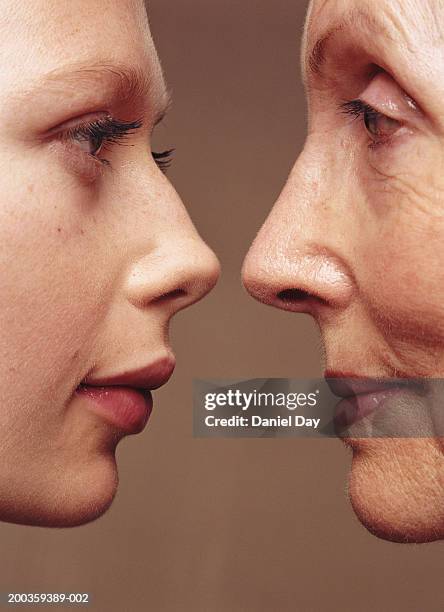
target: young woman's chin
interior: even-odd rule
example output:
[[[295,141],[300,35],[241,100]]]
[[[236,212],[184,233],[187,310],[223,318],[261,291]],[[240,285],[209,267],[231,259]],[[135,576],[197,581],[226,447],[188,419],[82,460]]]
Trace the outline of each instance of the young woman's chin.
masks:
[[[13,523],[46,527],[74,527],[93,521],[105,513],[110,506],[115,496],[118,484],[118,473],[114,453],[100,453],[93,457],[86,458],[82,464],[74,463],[70,466],[62,465],[54,465],[48,469],[48,474],[42,482],[26,483],[26,487],[19,488],[15,485],[8,496],[2,494],[0,505],[0,520]]]

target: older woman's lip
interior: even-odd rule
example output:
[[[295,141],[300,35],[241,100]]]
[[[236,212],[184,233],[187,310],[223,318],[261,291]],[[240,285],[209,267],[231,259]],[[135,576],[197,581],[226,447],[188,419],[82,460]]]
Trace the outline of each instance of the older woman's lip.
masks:
[[[334,417],[335,424],[341,428],[346,428],[354,424],[367,417],[377,410],[383,408],[387,401],[396,396],[403,394],[405,390],[399,387],[386,388],[376,391],[349,396],[344,398],[337,404]]]
[[[397,388],[408,385],[408,381],[400,379],[382,378],[373,378],[349,374],[345,375],[342,372],[339,377],[337,373],[330,372],[326,372],[325,379],[329,387],[333,394],[339,397],[346,398],[367,394],[374,394],[386,391],[389,389]]]
[[[333,394],[343,399],[337,404],[334,418],[335,424],[341,428],[346,428],[368,416],[376,410],[382,408],[387,401],[396,396],[413,390],[417,393],[424,390],[420,380],[404,378],[385,378],[369,377],[348,372],[347,373],[328,370],[325,374],[325,379]]]
[[[423,388],[423,380],[404,377],[381,377],[358,374],[350,372],[342,372],[331,370],[327,370],[324,375],[325,379],[333,394],[343,398],[351,397],[359,395],[379,393],[392,389],[407,388],[405,387],[413,388],[417,391]]]

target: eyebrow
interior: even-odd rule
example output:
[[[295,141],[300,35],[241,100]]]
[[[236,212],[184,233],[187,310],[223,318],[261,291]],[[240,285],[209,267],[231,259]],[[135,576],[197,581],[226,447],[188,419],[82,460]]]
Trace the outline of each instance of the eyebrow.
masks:
[[[71,90],[73,94],[84,91],[93,96],[99,97],[98,88],[92,89],[91,85],[100,82],[105,89],[105,95],[120,102],[129,102],[135,100],[154,100],[157,105],[154,109],[153,124],[159,123],[164,117],[171,105],[171,95],[167,89],[161,72],[155,74],[154,70],[145,71],[138,67],[114,63],[74,63],[52,71],[39,78],[36,82],[15,93],[14,97],[24,102],[31,98],[35,102],[39,96],[46,96],[50,93],[66,95],[67,91]]]
[[[307,65],[310,73],[316,76],[320,76],[327,59],[327,48],[331,40],[339,33],[347,29],[361,27],[368,30],[375,35],[385,36],[393,40],[393,33],[388,28],[386,23],[376,17],[371,13],[361,7],[353,9],[340,18],[337,23],[329,27],[329,29],[318,38],[308,54]]]

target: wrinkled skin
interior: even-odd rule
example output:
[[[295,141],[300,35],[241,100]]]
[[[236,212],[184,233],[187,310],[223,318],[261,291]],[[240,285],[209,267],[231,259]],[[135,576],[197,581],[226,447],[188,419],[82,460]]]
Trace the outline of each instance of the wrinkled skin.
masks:
[[[301,57],[309,107],[309,125],[306,143],[279,198],[247,255],[243,271],[244,284],[253,297],[273,306],[311,315],[318,323],[324,343],[327,370],[367,377],[391,378],[444,377],[444,174],[444,114],[442,104],[444,73],[444,5],[437,0],[314,0],[309,9]],[[353,454],[349,491],[354,510],[368,529],[380,537],[401,542],[424,542],[444,537],[444,439],[437,436],[420,439],[347,439]],[[357,99],[374,110],[350,116],[342,105]]]

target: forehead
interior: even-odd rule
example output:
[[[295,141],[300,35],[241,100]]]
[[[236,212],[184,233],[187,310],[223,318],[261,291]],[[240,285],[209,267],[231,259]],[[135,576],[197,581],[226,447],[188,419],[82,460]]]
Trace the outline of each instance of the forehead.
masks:
[[[330,75],[334,74],[340,63],[340,72],[350,75],[363,70],[364,66],[377,65],[398,79],[401,86],[419,103],[437,93],[444,76],[444,0],[312,0],[307,18],[302,49],[302,67],[304,78],[310,92],[312,85],[327,83]]]
[[[64,2],[57,0],[34,0],[28,3],[17,0],[0,0],[0,51],[2,58],[2,68],[0,79],[2,89],[17,88],[48,73],[59,70],[75,62],[79,64],[123,64],[131,66],[158,62],[149,29],[144,0],[102,0],[95,2],[88,0],[71,0]]]
[[[421,41],[430,43],[441,41],[444,31],[444,0],[311,0],[304,35],[304,51],[308,54],[319,41],[341,30],[364,30],[385,35],[388,39],[411,48],[417,47]]]

